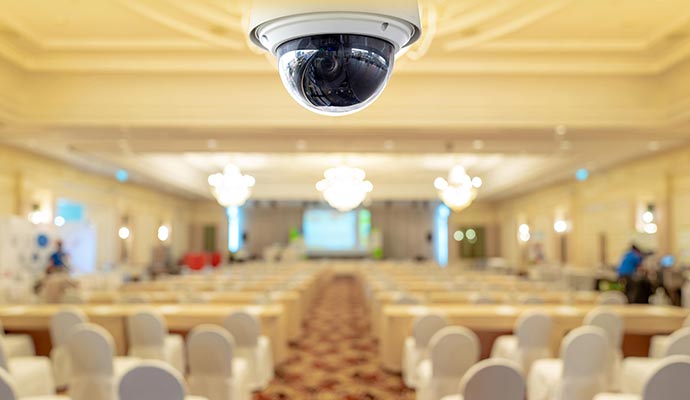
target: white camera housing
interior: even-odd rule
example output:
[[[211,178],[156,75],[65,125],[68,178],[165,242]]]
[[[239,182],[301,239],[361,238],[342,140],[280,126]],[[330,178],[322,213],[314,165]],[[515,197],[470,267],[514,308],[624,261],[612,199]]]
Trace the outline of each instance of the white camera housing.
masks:
[[[249,31],[250,38],[256,45],[269,51],[277,57],[281,78],[288,91],[299,104],[314,112],[327,115],[347,115],[361,110],[375,101],[385,87],[393,68],[395,54],[401,49],[415,42],[422,33],[417,0],[361,0],[339,1],[289,0],[255,0],[251,12]]]

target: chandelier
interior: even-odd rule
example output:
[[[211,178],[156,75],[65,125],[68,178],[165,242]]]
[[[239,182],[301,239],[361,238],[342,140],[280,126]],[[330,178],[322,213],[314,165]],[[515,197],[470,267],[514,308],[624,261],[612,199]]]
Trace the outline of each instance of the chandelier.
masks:
[[[438,190],[439,196],[444,203],[455,212],[460,211],[468,207],[475,199],[477,195],[477,190],[482,184],[481,178],[477,177],[471,178],[466,172],[464,167],[460,165],[455,165],[449,172],[448,181],[442,177],[437,177],[434,182],[434,186]]]
[[[349,211],[359,206],[364,200],[369,192],[373,191],[373,184],[369,181],[365,180],[366,175],[364,170],[343,165],[333,168],[327,169],[324,174],[325,178],[317,183],[316,187],[323,195],[328,204],[339,211],[344,212]]]
[[[220,205],[227,207],[238,207],[244,204],[251,194],[251,189],[255,184],[255,178],[249,175],[243,175],[238,167],[233,164],[229,164],[224,168],[223,173],[218,173],[210,175],[208,180],[212,193]]]

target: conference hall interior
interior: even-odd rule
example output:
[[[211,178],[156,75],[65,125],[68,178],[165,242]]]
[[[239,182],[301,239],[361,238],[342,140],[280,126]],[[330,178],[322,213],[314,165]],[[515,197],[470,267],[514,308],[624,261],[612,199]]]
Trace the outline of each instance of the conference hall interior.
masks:
[[[0,0],[0,400],[690,400],[690,0]]]

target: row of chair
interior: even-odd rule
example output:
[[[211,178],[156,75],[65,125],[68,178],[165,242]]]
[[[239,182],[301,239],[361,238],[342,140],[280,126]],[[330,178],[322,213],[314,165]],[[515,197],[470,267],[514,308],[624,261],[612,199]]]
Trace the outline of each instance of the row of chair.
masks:
[[[559,399],[564,398],[590,400],[595,393],[622,390],[631,394],[640,394],[651,377],[648,371],[656,371],[661,364],[661,358],[629,358],[622,362],[622,351],[623,321],[619,315],[605,308],[598,308],[589,313],[584,320],[584,326],[573,331],[562,340],[560,359],[551,358],[551,319],[548,314],[536,310],[525,312],[516,323],[514,335],[502,336],[496,340],[492,349],[492,358],[511,362],[528,378],[529,400]],[[448,326],[448,322],[443,316],[431,314],[417,318],[412,328],[412,335],[406,339],[403,354],[403,378],[407,386],[417,388],[417,398],[421,400],[437,400],[453,391],[469,369],[479,359],[479,342],[475,334],[465,328]],[[664,351],[651,350],[658,356],[690,355],[690,328],[683,328],[669,337],[656,337],[652,340]]]
[[[88,399],[79,395],[81,381],[74,378],[82,373],[87,374],[99,370],[93,366],[102,358],[106,366],[102,376],[118,376],[143,360],[157,360],[167,363],[183,376],[186,371],[185,355],[188,353],[190,373],[194,376],[213,374],[228,375],[232,369],[228,364],[234,355],[237,361],[242,360],[245,366],[237,366],[237,370],[246,372],[247,390],[258,390],[266,386],[273,377],[273,365],[270,340],[260,334],[260,321],[254,316],[245,312],[235,312],[224,319],[224,328],[202,327],[207,331],[212,329],[213,333],[204,333],[195,328],[187,343],[187,353],[181,336],[168,334],[164,319],[154,310],[142,309],[129,317],[127,327],[130,343],[128,357],[113,357],[114,353],[111,334],[100,327],[88,324],[88,318],[77,308],[65,308],[51,318],[51,337],[53,345],[51,352],[52,366],[49,359],[42,357],[33,357],[25,355],[7,354],[5,340],[0,338],[0,366],[10,373],[21,397],[54,393],[56,388],[67,386],[75,398]],[[206,342],[218,348],[216,352],[208,351],[195,362],[192,358],[195,354],[202,353]],[[210,366],[206,360],[213,354],[224,355]],[[85,356],[81,351],[91,341],[95,347]],[[76,334],[75,329],[88,325],[87,333]],[[224,400],[237,398],[218,395],[211,398]],[[197,388],[207,386],[202,378],[202,383],[194,383]]]

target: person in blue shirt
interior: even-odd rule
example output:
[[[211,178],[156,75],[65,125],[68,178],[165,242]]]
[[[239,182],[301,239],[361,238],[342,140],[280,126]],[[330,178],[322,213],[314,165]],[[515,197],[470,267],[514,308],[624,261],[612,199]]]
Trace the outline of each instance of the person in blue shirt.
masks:
[[[633,244],[628,252],[625,253],[621,261],[620,265],[618,269],[618,274],[619,278],[632,278],[640,265],[641,265],[643,260],[643,256],[641,250],[637,246]]]
[[[63,250],[63,246],[62,241],[56,241],[57,248],[55,252],[50,255],[50,261],[49,270],[63,270],[67,269],[68,259],[68,255]]]

